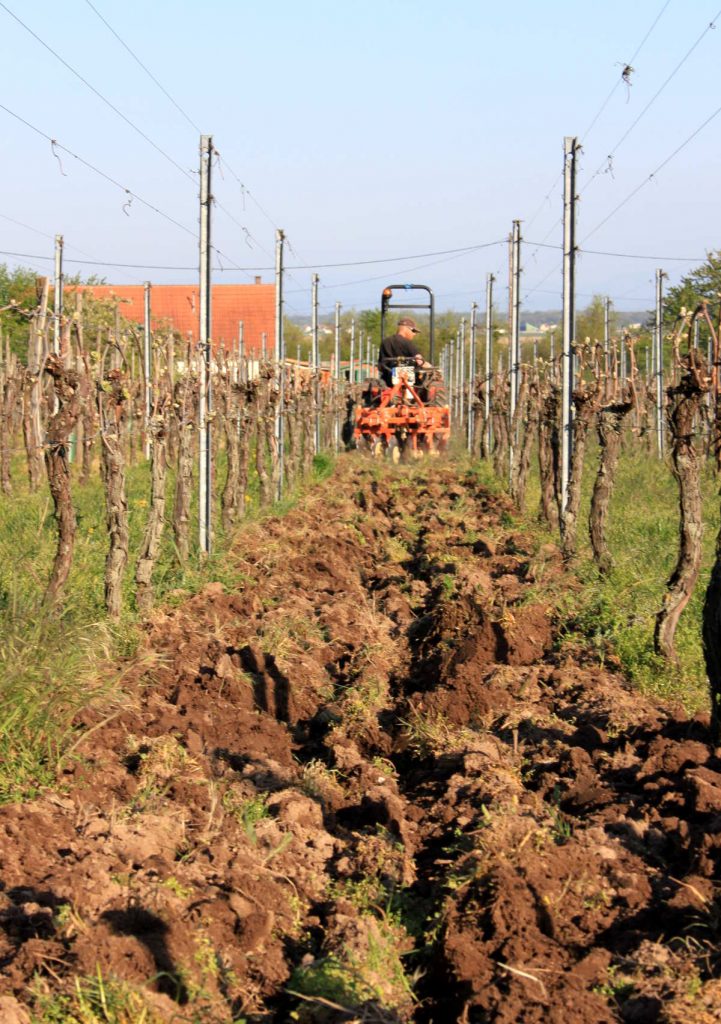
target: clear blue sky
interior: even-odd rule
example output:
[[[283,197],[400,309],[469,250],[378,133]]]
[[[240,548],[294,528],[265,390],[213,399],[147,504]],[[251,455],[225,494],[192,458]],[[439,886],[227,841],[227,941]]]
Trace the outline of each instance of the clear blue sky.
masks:
[[[664,267],[671,283],[696,263],[672,261],[673,256],[702,261],[707,250],[721,247],[720,114],[597,231],[592,231],[721,105],[718,75],[721,53],[721,0],[551,0],[493,4],[480,0],[259,1],[134,0],[7,0],[6,6],[180,166],[160,154],[0,6],[2,104],[188,229],[190,234],[135,200],[124,211],[124,192],[47,141],[0,109],[4,141],[0,199],[1,250],[51,256],[54,233],[66,236],[67,271],[98,272],[112,283],[194,281],[195,271],[95,268],[69,262],[71,257],[184,267],[196,266],[198,129],[212,135],[223,162],[214,172],[214,242],[222,253],[214,281],[247,281],[232,265],[269,267],[276,225],[285,230],[292,246],[286,262],[322,265],[437,252],[506,239],[514,218],[522,220],[524,309],[559,307],[561,251],[533,244],[560,245],[562,138],[580,137],[578,238],[582,248],[650,257],[646,260],[583,254],[578,265],[579,308],[595,293],[610,294],[619,309],[651,308],[655,267]],[[474,299],[483,307],[487,272],[497,274],[497,305],[506,307],[507,260],[505,242],[465,254],[320,270],[322,308],[375,306],[383,284],[414,280],[434,287],[440,308],[467,309]],[[287,284],[288,313],[308,312],[310,270],[296,270]],[[184,111],[173,106],[95,13],[99,12]],[[51,263],[0,256],[0,260],[48,269]],[[622,67],[632,62],[629,87],[621,79]],[[695,48],[655,99],[655,95],[697,42]]]

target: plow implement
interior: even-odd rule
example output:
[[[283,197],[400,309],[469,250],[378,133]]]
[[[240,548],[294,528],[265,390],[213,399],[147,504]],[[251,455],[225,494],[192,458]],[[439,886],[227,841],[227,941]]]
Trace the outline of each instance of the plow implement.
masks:
[[[387,456],[396,461],[440,454],[447,446],[450,435],[450,408],[444,404],[435,404],[442,400],[442,389],[436,384],[429,384],[422,388],[416,385],[414,369],[401,367],[395,375],[392,388],[383,388],[371,381],[364,395],[365,404],[356,408],[356,421],[354,435],[358,448],[379,457]],[[422,390],[426,392],[426,401],[421,396]]]
[[[378,365],[390,387],[377,380],[367,380],[360,406],[356,408],[354,438],[357,447],[377,457],[387,456],[394,461],[409,460],[427,455],[436,456],[446,449],[450,435],[450,410],[441,373],[433,366],[435,317],[433,292],[427,285],[389,285],[383,291],[381,299],[381,337],[384,336],[385,317],[389,309],[429,310],[429,362],[416,350],[416,356],[399,355],[391,350],[382,355]],[[427,295],[427,302],[410,302],[405,296],[401,303],[393,303],[394,292],[410,293],[419,291]],[[409,324],[415,329],[414,320],[400,320],[398,325]]]

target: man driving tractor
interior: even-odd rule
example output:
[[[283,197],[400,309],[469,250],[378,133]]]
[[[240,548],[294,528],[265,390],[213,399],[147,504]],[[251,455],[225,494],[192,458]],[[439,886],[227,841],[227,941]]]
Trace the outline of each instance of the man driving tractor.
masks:
[[[392,373],[400,358],[412,358],[418,368],[430,368],[431,364],[427,362],[414,341],[414,336],[420,333],[414,320],[409,317],[401,317],[398,322],[396,333],[383,339],[380,346],[378,361],[378,368],[381,376],[387,387],[392,387]]]
[[[386,456],[395,461],[436,455],[445,450],[450,434],[450,411],[441,375],[433,366],[434,340],[434,302],[432,289],[424,285],[398,284],[383,288],[381,300],[381,340],[377,365],[381,380],[371,378],[366,381],[360,404],[356,406],[355,426],[353,434],[356,445],[376,457]],[[386,312],[391,309],[404,308],[429,309],[429,363],[414,340],[420,332],[414,320],[404,314],[399,318],[395,334],[383,338]],[[428,296],[428,303],[408,303],[408,293],[421,291]],[[403,303],[392,303],[394,292],[402,292]]]

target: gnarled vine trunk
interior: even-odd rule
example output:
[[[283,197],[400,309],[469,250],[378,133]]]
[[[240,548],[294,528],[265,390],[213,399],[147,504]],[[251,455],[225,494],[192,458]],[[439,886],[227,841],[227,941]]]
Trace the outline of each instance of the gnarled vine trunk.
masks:
[[[143,540],[136,567],[136,601],[138,609],[143,615],[147,615],[152,608],[154,594],[152,576],[160,551],[160,547],[165,521],[165,495],[167,468],[167,448],[168,428],[167,397],[160,404],[149,420],[148,427],[151,457],[151,483],[150,506]]]
[[[580,507],[582,478],[588,432],[596,410],[596,400],[598,393],[598,381],[591,384],[583,384],[574,391],[573,398],[576,413],[573,424],[573,444],[566,507],[561,518],[562,538],[562,551],[565,559],[575,558],[577,550],[577,534],[578,516]]]
[[[671,435],[671,454],[673,470],[679,489],[679,551],[676,565],[668,582],[661,609],[656,616],[654,639],[656,652],[668,660],[678,662],[674,640],[679,618],[691,597],[699,574],[701,555],[702,524],[699,457],[693,439],[694,425],[702,398],[708,387],[704,359],[697,350],[692,350],[684,361],[686,365],[678,385],[667,388],[667,420]]]
[[[196,432],[197,387],[189,369],[183,378],[176,383],[174,405],[178,430],[177,470],[173,512],[173,529],[177,558],[181,565],[185,564],[189,558],[190,536],[190,516],[194,458],[196,442]]]
[[[110,618],[119,619],[122,609],[122,583],[128,559],[129,543],[129,529],[125,471],[126,457],[124,448],[127,392],[124,376],[120,370],[112,370],[101,384],[98,393],[99,415],[101,431],[101,473],[105,492],[106,514],[106,525],[109,536],[109,547],[105,564],[105,607]]]
[[[70,436],[79,416],[82,402],[87,399],[89,387],[87,378],[65,368],[60,358],[50,355],[46,363],[45,370],[53,380],[57,407],[48,424],[46,437],[45,462],[50,492],[53,499],[58,532],[57,546],[51,573],[45,594],[45,602],[54,603],[61,597],[71,569],[76,531],[76,518],[72,502],[68,448]]]
[[[538,440],[538,453],[540,484],[540,514],[553,529],[559,528],[559,420],[560,398],[558,386],[552,380],[543,386],[539,399]]]
[[[607,523],[611,496],[613,492],[625,418],[633,407],[633,400],[606,405],[598,411],[597,432],[600,449],[599,463],[593,489],[589,518],[589,532],[594,558],[600,572],[605,575],[611,570],[613,562],[607,541]]]

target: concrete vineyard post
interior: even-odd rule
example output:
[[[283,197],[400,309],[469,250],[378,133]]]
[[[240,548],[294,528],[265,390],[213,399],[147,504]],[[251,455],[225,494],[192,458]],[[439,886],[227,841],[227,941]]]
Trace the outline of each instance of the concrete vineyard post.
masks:
[[[562,354],[561,380],[562,384],[561,433],[561,523],[567,505],[571,463],[572,435],[573,348],[575,329],[575,229],[576,197],[575,193],[577,137],[565,137],[564,142],[563,274]]]
[[[150,459],[151,440],[150,433],[150,423],[153,397],[151,381],[152,373],[152,349],[151,320],[151,282],[147,281],[144,284],[144,321],[143,374],[144,401],[143,418],[144,440],[144,452],[146,460]]]
[[[486,453],[489,458],[493,439],[491,407],[493,340],[493,285],[495,281],[495,277],[492,273],[488,273],[486,283],[485,352],[484,383],[484,392],[486,435]]]
[[[200,149],[200,265],[199,288],[200,295],[199,352],[199,414],[198,418],[199,436],[199,540],[201,556],[206,558],[211,552],[212,523],[212,473],[210,412],[212,408],[211,393],[211,295],[211,166],[213,151],[212,136],[202,135]]]
[[[351,319],[350,338],[349,371],[349,381],[351,385],[354,383],[354,372],[355,350],[355,319]]]
[[[56,356],[61,356],[61,322],[63,314],[63,284],[64,280],[63,269],[63,252],[64,242],[63,235],[57,234],[55,238],[54,263],[54,306],[53,339],[52,353]]]
[[[459,363],[458,367],[459,373],[459,413],[458,420],[461,431],[463,430],[465,411],[465,392],[466,382],[465,378],[466,362],[465,351],[466,353],[465,326],[465,319],[461,319],[459,331]]]
[[[510,339],[509,362],[510,386],[509,427],[513,422],[518,398],[521,355],[520,350],[520,251],[521,237],[519,220],[514,220],[511,237],[510,266],[511,273],[510,284]],[[509,436],[509,479],[513,472],[514,455],[517,441],[511,429]]]
[[[476,333],[477,303],[473,302],[471,307],[470,328],[470,343],[468,384],[469,390],[468,424],[467,437],[467,450],[472,454],[476,411],[475,402],[476,360]]]
[[[657,454],[660,459],[664,457],[664,436],[665,432],[664,415],[664,378],[663,355],[663,279],[665,275],[662,269],[656,269],[656,276],[654,349],[654,369],[655,373]]]
[[[336,301],[335,306],[334,341],[334,359],[333,378],[335,411],[334,416],[334,450],[338,453],[340,446],[340,416],[338,407],[340,387],[340,370],[341,348],[340,328],[341,312],[341,303]]]
[[[276,435],[278,450],[278,468],[276,484],[277,488],[276,499],[280,500],[283,495],[284,467],[284,446],[285,364],[286,355],[283,322],[284,245],[285,237],[283,230],[277,228],[276,235],[275,264],[275,351],[278,376],[279,394],[276,415]]]
[[[620,373],[619,375],[621,383],[625,383],[627,372],[626,338],[625,334],[622,333],[620,347]],[[648,365],[645,370],[648,374]],[[646,350],[646,354],[648,357],[648,350]]]
[[[312,276],[311,297],[311,341],[312,345],[311,364],[313,383],[315,394],[315,454],[321,453],[321,412],[320,405],[321,401],[319,348],[318,319],[318,297],[319,275],[315,272]]]
[[[244,331],[244,322],[241,320],[238,325],[238,376],[239,382],[244,383],[245,380],[243,371],[243,367],[245,354]]]
[[[456,406],[456,394],[455,381],[456,359],[456,339],[452,337],[450,341],[449,356],[449,372],[448,376],[449,382],[449,404],[453,415],[455,418]]]

